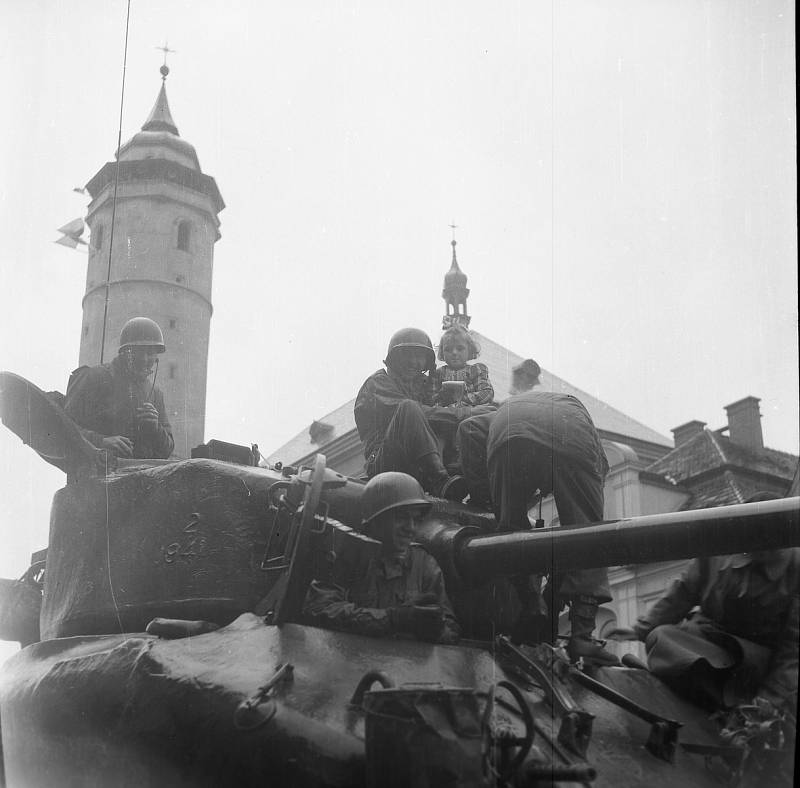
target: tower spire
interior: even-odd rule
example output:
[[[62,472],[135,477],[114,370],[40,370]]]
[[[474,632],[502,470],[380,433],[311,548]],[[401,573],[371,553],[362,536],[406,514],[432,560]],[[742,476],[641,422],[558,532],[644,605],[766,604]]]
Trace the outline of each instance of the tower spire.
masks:
[[[166,79],[170,72],[169,68],[166,64],[167,52],[175,52],[167,47],[165,43],[164,47],[157,47],[164,52],[164,62],[160,69],[162,84],[156,101],[145,123],[142,127],[142,131],[166,131],[179,136],[177,127],[171,115],[166,92]]]
[[[471,319],[467,312],[467,298],[470,292],[467,286],[467,277],[461,270],[457,261],[455,232],[456,224],[449,225],[453,231],[451,267],[445,275],[442,296],[445,302],[446,310],[442,323],[442,328],[445,329],[454,324],[460,324],[467,328]]]

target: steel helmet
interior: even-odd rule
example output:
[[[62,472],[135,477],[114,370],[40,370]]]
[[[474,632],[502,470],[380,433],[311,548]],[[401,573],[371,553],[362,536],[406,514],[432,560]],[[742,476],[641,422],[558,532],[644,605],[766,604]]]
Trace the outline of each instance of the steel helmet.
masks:
[[[421,505],[430,510],[432,504],[425,496],[421,485],[413,476],[400,472],[385,472],[377,475],[368,482],[364,489],[361,500],[362,525],[366,526],[379,515],[387,511],[400,507],[414,505]]]
[[[423,330],[411,327],[407,327],[399,330],[393,334],[389,342],[385,363],[390,364],[392,355],[395,350],[406,347],[414,347],[423,349],[428,353],[429,361],[427,365],[427,369],[431,369],[435,368],[435,354],[430,337]]]
[[[144,317],[133,317],[125,323],[120,334],[119,351],[129,347],[154,347],[156,353],[165,353],[165,347],[163,334],[157,323],[151,319]]]

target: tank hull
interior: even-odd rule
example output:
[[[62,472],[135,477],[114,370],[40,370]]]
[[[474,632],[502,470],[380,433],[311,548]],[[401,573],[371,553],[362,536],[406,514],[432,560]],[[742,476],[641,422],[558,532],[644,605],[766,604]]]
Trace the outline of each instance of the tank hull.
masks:
[[[277,786],[360,786],[365,784],[364,713],[349,702],[363,674],[379,669],[396,684],[421,683],[487,690],[501,679],[517,680],[487,647],[435,645],[400,639],[377,640],[300,625],[269,626],[247,613],[222,630],[182,640],[163,640],[143,634],[64,638],[31,645],[6,663],[0,679],[0,698],[6,778],[8,786],[194,786],[198,785]],[[717,784],[700,757],[677,750],[674,763],[666,763],[644,749],[648,725],[603,699],[572,686],[575,697],[596,719],[585,761],[597,770],[596,786],[672,785],[701,786]],[[623,689],[642,704],[657,702],[682,722],[681,741],[714,742],[707,717],[678,699],[646,672],[619,668],[600,672],[605,682]],[[563,767],[563,749],[547,743],[556,739],[556,716],[541,692],[523,682],[520,686],[537,722],[536,756]],[[236,707],[259,691],[285,662],[293,666],[292,676],[260,709],[265,719],[255,727],[239,726]],[[501,708],[504,724],[519,727],[519,717]],[[568,754],[569,762],[580,765],[584,759]]]

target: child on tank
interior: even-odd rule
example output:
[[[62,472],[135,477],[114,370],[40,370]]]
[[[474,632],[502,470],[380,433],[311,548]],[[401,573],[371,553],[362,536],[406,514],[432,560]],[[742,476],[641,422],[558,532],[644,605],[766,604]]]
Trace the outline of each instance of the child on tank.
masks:
[[[476,359],[480,352],[479,346],[469,331],[460,324],[454,324],[445,330],[439,343],[438,356],[446,364],[437,368],[432,375],[435,401],[438,405],[468,406],[487,405],[492,403],[494,398],[494,390],[489,378],[489,371],[484,363],[467,363]],[[450,381],[463,382],[463,393],[459,391],[462,387],[446,385]]]

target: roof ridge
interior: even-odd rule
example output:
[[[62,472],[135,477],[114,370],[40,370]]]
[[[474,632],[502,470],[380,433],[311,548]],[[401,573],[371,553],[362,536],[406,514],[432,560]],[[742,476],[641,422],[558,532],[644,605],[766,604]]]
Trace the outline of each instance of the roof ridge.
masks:
[[[733,473],[729,470],[725,470],[723,474],[726,482],[736,495],[739,503],[744,503],[746,499],[743,493],[737,483]]]
[[[625,413],[618,408],[562,378],[551,371],[542,367],[540,372],[577,393],[579,399],[582,397],[589,398],[628,421],[661,438],[664,442],[655,445],[670,446],[669,439],[651,427]],[[521,361],[525,358],[510,350],[485,334],[472,330],[472,335],[478,334],[479,339],[485,339],[504,350],[508,356],[513,356]],[[657,443],[653,439],[650,443]],[[647,439],[639,438],[646,441]]]
[[[713,431],[708,429],[709,428],[704,428],[703,432],[709,436],[711,440],[712,444],[716,449],[723,463],[727,464],[729,461],[719,441]]]

